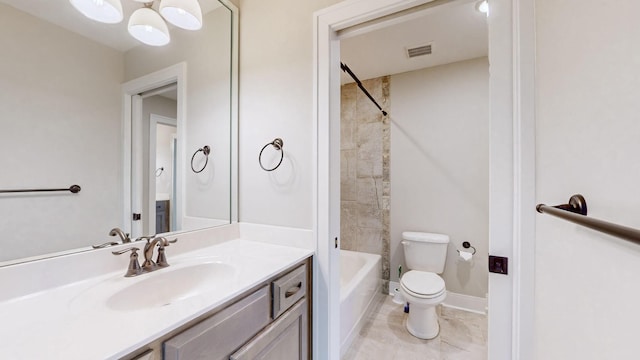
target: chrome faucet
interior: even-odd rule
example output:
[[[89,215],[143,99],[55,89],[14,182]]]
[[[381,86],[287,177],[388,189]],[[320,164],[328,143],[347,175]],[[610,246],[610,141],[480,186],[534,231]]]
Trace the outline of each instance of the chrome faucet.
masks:
[[[143,252],[144,256],[144,262],[142,266],[143,270],[147,272],[153,271],[159,268],[165,267],[169,266],[169,265],[166,259],[165,251],[165,247],[172,243],[177,242],[177,239],[172,240],[168,240],[164,237],[155,237],[152,239],[147,238],[147,244],[145,244]],[[158,245],[158,256],[155,262],[152,260],[153,256],[153,252],[156,245]]]
[[[123,245],[125,243],[130,243],[131,239],[129,238],[129,234],[124,233],[121,229],[117,228],[114,228],[110,230],[109,235],[112,236],[119,236],[122,241]],[[91,246],[95,249],[98,249],[110,246],[118,245],[118,242],[109,241],[98,245],[95,245]]]
[[[121,255],[127,252],[131,251],[130,260],[128,268],[125,277],[131,277],[135,276],[169,266],[165,253],[165,247],[172,243],[177,242],[177,238],[172,240],[168,240],[163,237],[153,237],[145,236],[137,239],[136,241],[143,240],[148,240],[143,249],[144,261],[142,266],[139,265],[137,251],[141,249],[136,247],[132,247],[118,251],[113,251],[113,255]],[[158,255],[155,263],[152,259],[153,255],[153,251],[157,244],[158,246]]]
[[[110,236],[119,236],[122,241],[123,245],[125,243],[129,243],[132,241],[131,240],[128,233],[124,233],[121,229],[116,227],[116,228],[111,229],[109,233]]]

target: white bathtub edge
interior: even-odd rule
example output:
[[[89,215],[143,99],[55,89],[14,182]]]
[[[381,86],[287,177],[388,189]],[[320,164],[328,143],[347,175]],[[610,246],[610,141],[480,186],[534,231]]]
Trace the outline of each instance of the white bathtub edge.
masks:
[[[361,315],[355,325],[347,336],[343,341],[341,345],[341,350],[340,355],[341,359],[346,353],[349,349],[355,339],[359,334],[362,329],[367,322],[365,320],[378,308],[378,304],[380,304],[383,302],[386,295],[378,292],[370,299],[365,311]]]

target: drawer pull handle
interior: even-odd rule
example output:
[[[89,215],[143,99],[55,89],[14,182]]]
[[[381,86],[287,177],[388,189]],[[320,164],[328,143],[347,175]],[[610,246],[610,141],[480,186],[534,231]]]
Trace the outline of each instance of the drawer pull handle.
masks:
[[[302,286],[302,282],[299,282],[296,286],[292,287],[285,292],[285,298],[288,298],[292,296],[298,292],[301,288]]]

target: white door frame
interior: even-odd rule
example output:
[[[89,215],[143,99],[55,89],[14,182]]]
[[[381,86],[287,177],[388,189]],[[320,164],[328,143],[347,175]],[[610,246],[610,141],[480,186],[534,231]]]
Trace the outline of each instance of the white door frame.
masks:
[[[490,237],[490,254],[509,257],[509,275],[489,274],[489,322],[488,357],[493,360],[512,359],[528,360],[533,358],[534,299],[535,155],[534,78],[535,65],[534,0],[492,0],[489,20],[490,94]],[[314,145],[315,159],[314,210],[314,230],[317,246],[314,266],[313,339],[313,356],[319,359],[339,359],[340,352],[339,315],[339,282],[340,180],[340,43],[337,31],[429,2],[433,0],[348,0],[314,13],[314,95],[313,118],[316,134]]]
[[[138,94],[177,82],[177,110],[176,117],[178,138],[184,138],[186,127],[186,103],[187,99],[186,94],[186,76],[187,66],[185,61],[177,64],[130,81],[122,84],[123,102],[123,140],[124,144],[123,159],[123,177],[124,231],[136,236],[142,235],[140,226],[132,221],[132,213],[142,211],[142,195],[141,191],[142,181],[141,177],[142,171],[142,148],[141,144],[135,150],[132,146],[132,141],[135,135],[132,130],[141,131],[142,116],[141,105],[142,99]],[[182,214],[184,196],[183,171],[177,170],[176,185],[177,192],[175,205],[177,214]],[[178,169],[183,169],[184,142],[178,142],[177,154],[178,158],[176,164]],[[135,162],[131,162],[133,153],[139,159]],[[132,186],[133,182],[137,186]],[[135,164],[136,168],[131,167]]]

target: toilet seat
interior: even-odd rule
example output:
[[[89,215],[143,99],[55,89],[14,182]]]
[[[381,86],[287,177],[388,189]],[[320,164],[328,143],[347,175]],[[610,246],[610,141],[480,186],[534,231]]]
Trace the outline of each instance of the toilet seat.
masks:
[[[421,271],[411,270],[403,275],[400,281],[402,287],[408,294],[419,298],[428,299],[435,298],[442,295],[446,290],[444,281],[441,277],[434,273]]]

